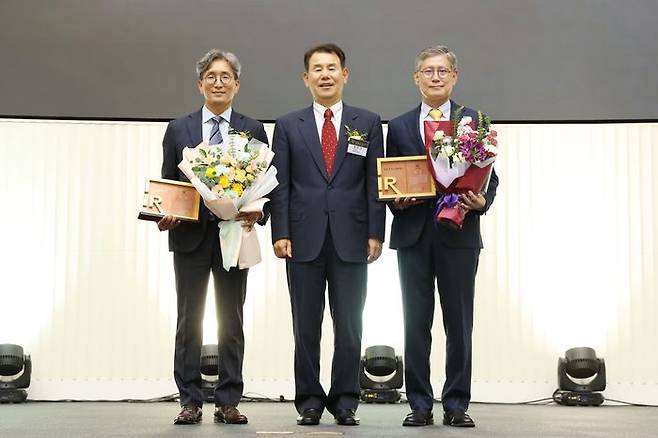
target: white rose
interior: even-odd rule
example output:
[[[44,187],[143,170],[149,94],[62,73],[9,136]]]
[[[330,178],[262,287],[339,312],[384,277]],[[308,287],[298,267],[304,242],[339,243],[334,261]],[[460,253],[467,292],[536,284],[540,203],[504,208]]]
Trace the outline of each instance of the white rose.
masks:
[[[439,141],[443,138],[444,134],[443,131],[439,130],[438,130],[434,133],[433,140],[434,141]]]
[[[454,153],[454,147],[452,146],[446,146],[444,149],[445,154],[448,156],[452,156]]]
[[[460,121],[460,123],[458,124],[463,125],[470,124],[472,121],[472,117],[468,116],[464,116]]]

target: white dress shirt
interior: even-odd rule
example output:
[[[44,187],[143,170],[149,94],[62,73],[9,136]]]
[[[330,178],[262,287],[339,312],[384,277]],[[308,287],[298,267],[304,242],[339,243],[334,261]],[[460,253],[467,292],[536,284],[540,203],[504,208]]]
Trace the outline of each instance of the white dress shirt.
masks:
[[[327,108],[318,103],[314,101],[313,104],[313,109],[318,135],[321,143],[322,141],[322,130],[324,123],[324,114]],[[333,124],[336,131],[336,138],[339,139],[340,135],[340,123],[342,115],[343,105],[341,100],[329,108],[332,110],[332,116],[331,120]]]
[[[429,115],[429,111],[434,109],[428,105],[424,102],[422,102],[420,111],[419,120],[419,127],[421,138],[425,145],[424,121],[433,121],[432,117]],[[449,121],[451,112],[451,103],[449,99],[445,103],[437,108],[443,113],[440,121]]]
[[[202,109],[202,134],[203,142],[207,144],[209,141],[211,132],[214,125],[214,121],[212,119],[218,114],[215,114],[211,111],[204,105]],[[221,114],[222,119],[219,126],[223,141],[228,138],[229,128],[229,123],[231,116],[232,112],[232,108],[230,107]]]

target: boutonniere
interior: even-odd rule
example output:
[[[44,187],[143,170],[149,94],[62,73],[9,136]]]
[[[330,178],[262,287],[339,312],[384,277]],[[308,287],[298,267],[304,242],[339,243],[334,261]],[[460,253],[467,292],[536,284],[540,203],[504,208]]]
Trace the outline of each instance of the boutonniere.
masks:
[[[367,133],[362,133],[357,129],[352,129],[347,125],[345,125],[346,133],[348,141],[353,140],[366,141],[367,139]]]
[[[239,131],[231,127],[229,129],[229,135],[235,135],[248,140],[251,140],[252,138],[250,131]]]

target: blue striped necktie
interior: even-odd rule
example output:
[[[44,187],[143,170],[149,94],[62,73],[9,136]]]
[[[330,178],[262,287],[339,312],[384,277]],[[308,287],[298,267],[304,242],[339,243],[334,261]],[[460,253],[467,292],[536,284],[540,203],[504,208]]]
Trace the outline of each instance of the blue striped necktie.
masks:
[[[222,135],[220,129],[220,124],[223,119],[221,116],[216,116],[212,118],[213,123],[214,123],[211,131],[208,143],[210,145],[214,145],[222,143],[223,141]]]

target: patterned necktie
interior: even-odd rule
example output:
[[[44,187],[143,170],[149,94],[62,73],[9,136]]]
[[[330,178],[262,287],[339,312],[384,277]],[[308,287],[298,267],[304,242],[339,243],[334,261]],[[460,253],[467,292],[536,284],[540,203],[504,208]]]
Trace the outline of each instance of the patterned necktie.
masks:
[[[428,115],[432,118],[433,121],[440,121],[442,116],[442,111],[437,108],[433,108],[429,111]]]
[[[324,116],[324,122],[322,130],[322,137],[321,141],[322,145],[322,150],[328,175],[331,176],[333,168],[334,161],[337,145],[337,139],[335,127],[331,119],[332,115],[333,115],[331,109],[326,109]]]
[[[214,145],[222,143],[223,141],[222,135],[220,129],[220,124],[223,119],[221,116],[216,116],[212,118],[213,123],[214,123],[211,131],[208,143],[210,145]]]

